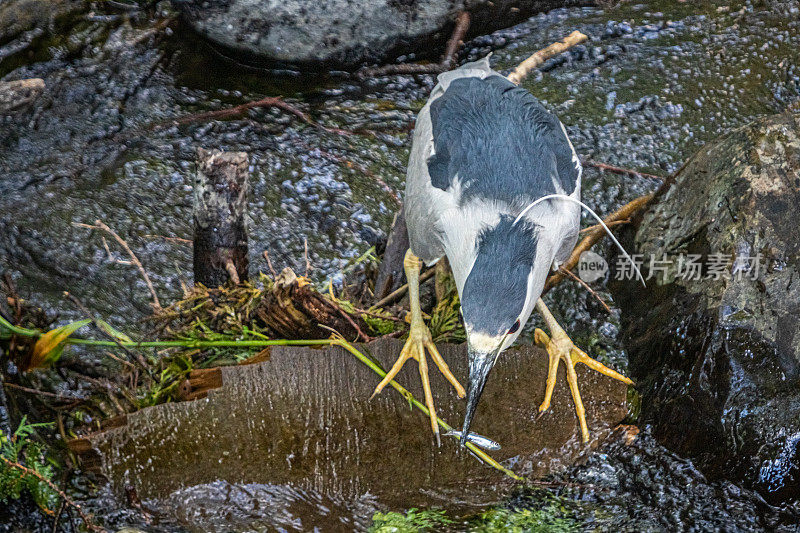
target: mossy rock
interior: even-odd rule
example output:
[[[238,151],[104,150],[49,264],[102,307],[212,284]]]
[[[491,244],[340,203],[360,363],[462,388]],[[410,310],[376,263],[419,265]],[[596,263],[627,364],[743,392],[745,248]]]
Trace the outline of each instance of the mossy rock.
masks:
[[[632,280],[616,283],[615,290],[621,306],[632,373],[644,395],[643,406],[644,418],[654,424],[657,437],[670,448],[692,458],[707,475],[731,478],[756,488],[772,502],[800,499],[800,294],[800,227],[796,208],[800,203],[800,115],[786,112],[742,127],[696,154],[672,182],[664,185],[649,211],[642,217],[635,234],[636,251],[644,257],[644,270],[652,270],[647,289]],[[681,255],[686,266],[691,253],[702,267],[698,278],[678,269]],[[667,257],[664,269],[651,268],[650,257],[660,260]]]

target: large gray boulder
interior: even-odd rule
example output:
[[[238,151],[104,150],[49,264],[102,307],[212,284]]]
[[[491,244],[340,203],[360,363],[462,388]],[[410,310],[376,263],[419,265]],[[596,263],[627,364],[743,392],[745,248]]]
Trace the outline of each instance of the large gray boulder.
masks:
[[[378,62],[402,53],[430,51],[446,40],[453,28],[458,13],[466,9],[472,13],[471,33],[483,33],[518,23],[533,14],[569,4],[579,4],[580,0],[358,0],[174,0],[187,21],[202,35],[214,42],[236,52],[269,60],[299,65],[320,63],[350,67],[366,62]]]
[[[634,281],[622,282],[615,291],[621,307],[633,377],[643,394],[644,419],[654,424],[656,436],[668,447],[693,459],[706,475],[740,481],[759,490],[770,502],[798,502],[800,494],[800,222],[800,114],[785,113],[744,126],[694,156],[671,184],[665,184],[639,225],[635,237],[636,252],[644,255],[644,268],[654,274],[646,289]],[[678,269],[680,257],[703,265],[699,280]],[[650,265],[650,257],[667,262]]]

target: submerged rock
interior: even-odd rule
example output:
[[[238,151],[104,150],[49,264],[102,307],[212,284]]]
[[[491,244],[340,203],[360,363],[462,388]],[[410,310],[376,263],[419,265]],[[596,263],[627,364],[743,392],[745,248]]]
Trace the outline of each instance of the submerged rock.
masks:
[[[571,4],[585,3],[566,0],[471,0],[385,0],[362,2],[347,0],[321,0],[312,4],[299,0],[276,0],[264,1],[242,0],[179,0],[175,2],[182,10],[185,17],[198,32],[212,41],[238,52],[270,60],[295,64],[330,63],[350,67],[366,62],[383,60],[395,55],[430,50],[431,44],[445,42],[453,28],[459,11],[468,10],[473,14],[473,33],[487,32],[510,26],[535,13]]]
[[[44,29],[54,25],[58,19],[82,9],[87,3],[83,0],[4,0],[0,5],[0,62],[9,53],[27,45],[32,39],[41,35]]]
[[[723,531],[728,532],[774,532],[797,533],[800,514],[768,506],[758,493],[738,486],[724,479],[709,480],[691,462],[668,451],[653,438],[650,428],[644,427],[642,432],[632,440],[630,433],[617,431],[588,459],[553,478],[554,485],[565,484],[558,493],[563,503],[582,521],[582,531],[670,532],[674,531],[691,532]],[[541,497],[524,489],[511,502],[513,508],[541,508]]]
[[[629,352],[631,371],[644,395],[643,404],[645,419],[653,422],[656,437],[671,449],[691,458],[708,475],[736,480],[759,490],[767,499],[775,503],[800,500],[800,270],[800,227],[797,221],[797,206],[800,201],[800,114],[785,113],[744,126],[694,156],[671,184],[666,184],[656,198],[654,206],[643,216],[635,237],[637,252],[643,255],[643,266],[651,276],[646,289],[631,281],[617,287]]]

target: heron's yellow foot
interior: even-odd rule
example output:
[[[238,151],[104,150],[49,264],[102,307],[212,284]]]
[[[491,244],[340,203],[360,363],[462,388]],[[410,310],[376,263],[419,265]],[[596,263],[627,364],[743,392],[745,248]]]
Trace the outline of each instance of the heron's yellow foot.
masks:
[[[429,352],[431,358],[448,381],[452,384],[460,398],[465,397],[465,390],[452,373],[433,342],[428,327],[420,320],[412,320],[409,336],[396,362],[384,378],[377,386],[372,396],[378,394],[398,373],[406,361],[413,358],[418,361],[419,370],[424,391],[425,402],[429,412],[431,427],[438,444],[440,444],[439,430],[436,412],[430,388],[426,350]]]
[[[552,339],[543,330],[536,328],[535,333],[535,342],[544,347],[549,356],[549,369],[544,400],[538,409],[540,413],[549,409],[556,378],[559,360],[564,360],[566,368],[567,379],[575,405],[576,413],[579,420],[583,441],[588,443],[589,435],[585,415],[585,411],[579,391],[575,369],[576,363],[582,363],[600,373],[623,382],[629,385],[634,385],[633,381],[590,357],[584,352],[578,348],[574,344],[560,327],[554,330]]]

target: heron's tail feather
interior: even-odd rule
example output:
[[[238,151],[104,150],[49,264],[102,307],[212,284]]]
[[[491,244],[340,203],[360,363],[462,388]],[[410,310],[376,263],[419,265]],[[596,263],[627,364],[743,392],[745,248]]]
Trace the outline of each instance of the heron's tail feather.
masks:
[[[551,199],[563,199],[578,204],[589,212],[599,223],[624,255],[631,263],[640,281],[646,286],[645,281],[638,267],[631,257],[599,216],[588,206],[579,200],[570,196],[562,194],[551,194],[542,197],[536,200],[523,209],[514,221],[514,225],[532,208],[539,203]]]

